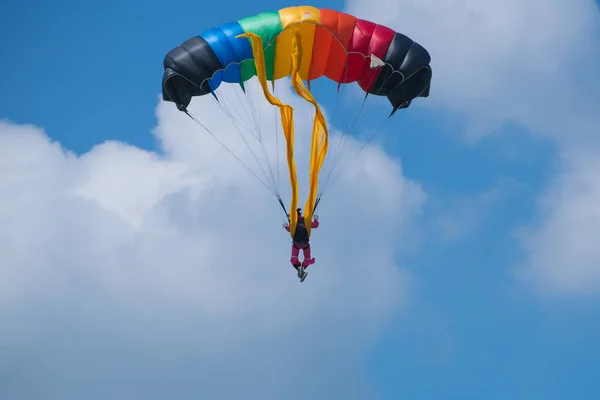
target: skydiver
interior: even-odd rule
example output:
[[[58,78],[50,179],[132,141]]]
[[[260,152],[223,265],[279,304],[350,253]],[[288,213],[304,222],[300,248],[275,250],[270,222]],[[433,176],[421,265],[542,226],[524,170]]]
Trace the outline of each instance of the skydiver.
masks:
[[[291,256],[290,260],[292,265],[297,271],[301,283],[305,280],[307,273],[305,270],[308,266],[315,263],[315,259],[311,257],[311,251],[308,233],[306,227],[304,218],[302,215],[302,208],[297,208],[298,220],[292,243]],[[311,222],[311,228],[318,228],[319,224],[318,215],[314,215],[314,221]],[[303,262],[301,264],[298,257],[300,249],[302,249],[304,258]],[[289,223],[284,223],[283,226],[289,233],[290,229]]]

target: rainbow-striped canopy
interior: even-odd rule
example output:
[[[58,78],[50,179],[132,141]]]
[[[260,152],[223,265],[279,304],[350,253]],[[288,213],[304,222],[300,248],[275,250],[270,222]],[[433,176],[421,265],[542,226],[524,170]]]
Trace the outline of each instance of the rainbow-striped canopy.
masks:
[[[275,80],[292,75],[293,34],[299,35],[302,54],[298,73],[301,79],[310,81],[324,76],[340,84],[356,82],[366,93],[387,96],[394,109],[408,107],[415,97],[428,97],[431,77],[430,56],[426,49],[403,34],[381,25],[338,11],[307,6],[285,8],[274,12],[266,12],[212,28],[186,41],[169,52],[164,59],[163,99],[177,104],[180,109],[185,109],[193,97],[210,93],[224,82],[241,84],[257,74],[251,44],[248,39],[237,37],[243,34],[254,33],[262,39],[267,80]]]

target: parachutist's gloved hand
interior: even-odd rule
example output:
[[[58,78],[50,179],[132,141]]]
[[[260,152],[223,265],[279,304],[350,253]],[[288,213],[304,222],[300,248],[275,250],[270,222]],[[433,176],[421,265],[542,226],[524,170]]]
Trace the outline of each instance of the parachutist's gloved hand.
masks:
[[[283,223],[282,226],[283,228],[287,228],[288,226],[288,224],[287,223]]]
[[[313,217],[316,222],[319,218],[319,216],[315,214]]]

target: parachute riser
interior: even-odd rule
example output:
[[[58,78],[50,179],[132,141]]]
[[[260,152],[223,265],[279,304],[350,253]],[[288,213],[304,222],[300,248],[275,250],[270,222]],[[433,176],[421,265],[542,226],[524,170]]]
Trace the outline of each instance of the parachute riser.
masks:
[[[285,214],[289,219],[289,213],[288,213],[286,208],[281,198],[282,197],[279,197],[277,198],[279,203]]]

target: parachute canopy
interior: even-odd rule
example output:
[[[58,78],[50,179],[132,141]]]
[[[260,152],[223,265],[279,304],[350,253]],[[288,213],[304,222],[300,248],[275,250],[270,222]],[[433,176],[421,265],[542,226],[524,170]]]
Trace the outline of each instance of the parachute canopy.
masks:
[[[299,73],[301,79],[310,81],[324,76],[340,84],[356,82],[367,93],[387,97],[394,109],[407,108],[416,97],[428,97],[432,72],[429,65],[431,58],[426,49],[403,34],[386,27],[339,11],[302,6],[263,13],[209,29],[198,36],[189,39],[169,52],[164,59],[163,100],[175,102],[181,111],[188,106],[192,97],[210,94],[223,82],[242,84],[256,74],[251,41],[237,36],[247,33],[254,33],[262,39],[267,80],[275,80],[292,75],[292,27],[297,28],[303,53]]]
[[[431,58],[426,49],[405,35],[384,26],[338,11],[307,6],[298,6],[259,14],[212,28],[184,42],[170,51],[165,57],[162,84],[162,99],[175,103],[179,110],[190,115],[187,109],[193,97],[211,94],[218,100],[215,90],[224,83],[238,84],[243,91],[245,82],[256,76],[269,103],[279,108],[281,124],[286,141],[286,154],[292,191],[290,210],[297,209],[298,194],[294,150],[294,132],[293,107],[283,103],[269,92],[267,80],[274,86],[276,80],[290,76],[295,92],[315,107],[310,166],[310,184],[308,197],[304,209],[305,217],[309,222],[320,199],[317,195],[319,171],[328,152],[328,131],[324,116],[310,89],[310,82],[322,77],[338,83],[338,91],[341,84],[357,83],[366,95],[386,96],[392,106],[391,117],[398,109],[407,108],[416,97],[428,97],[432,72],[430,65]],[[294,235],[297,215],[290,213],[290,235]],[[278,194],[279,204],[286,210]],[[302,82],[308,82],[308,89]]]

